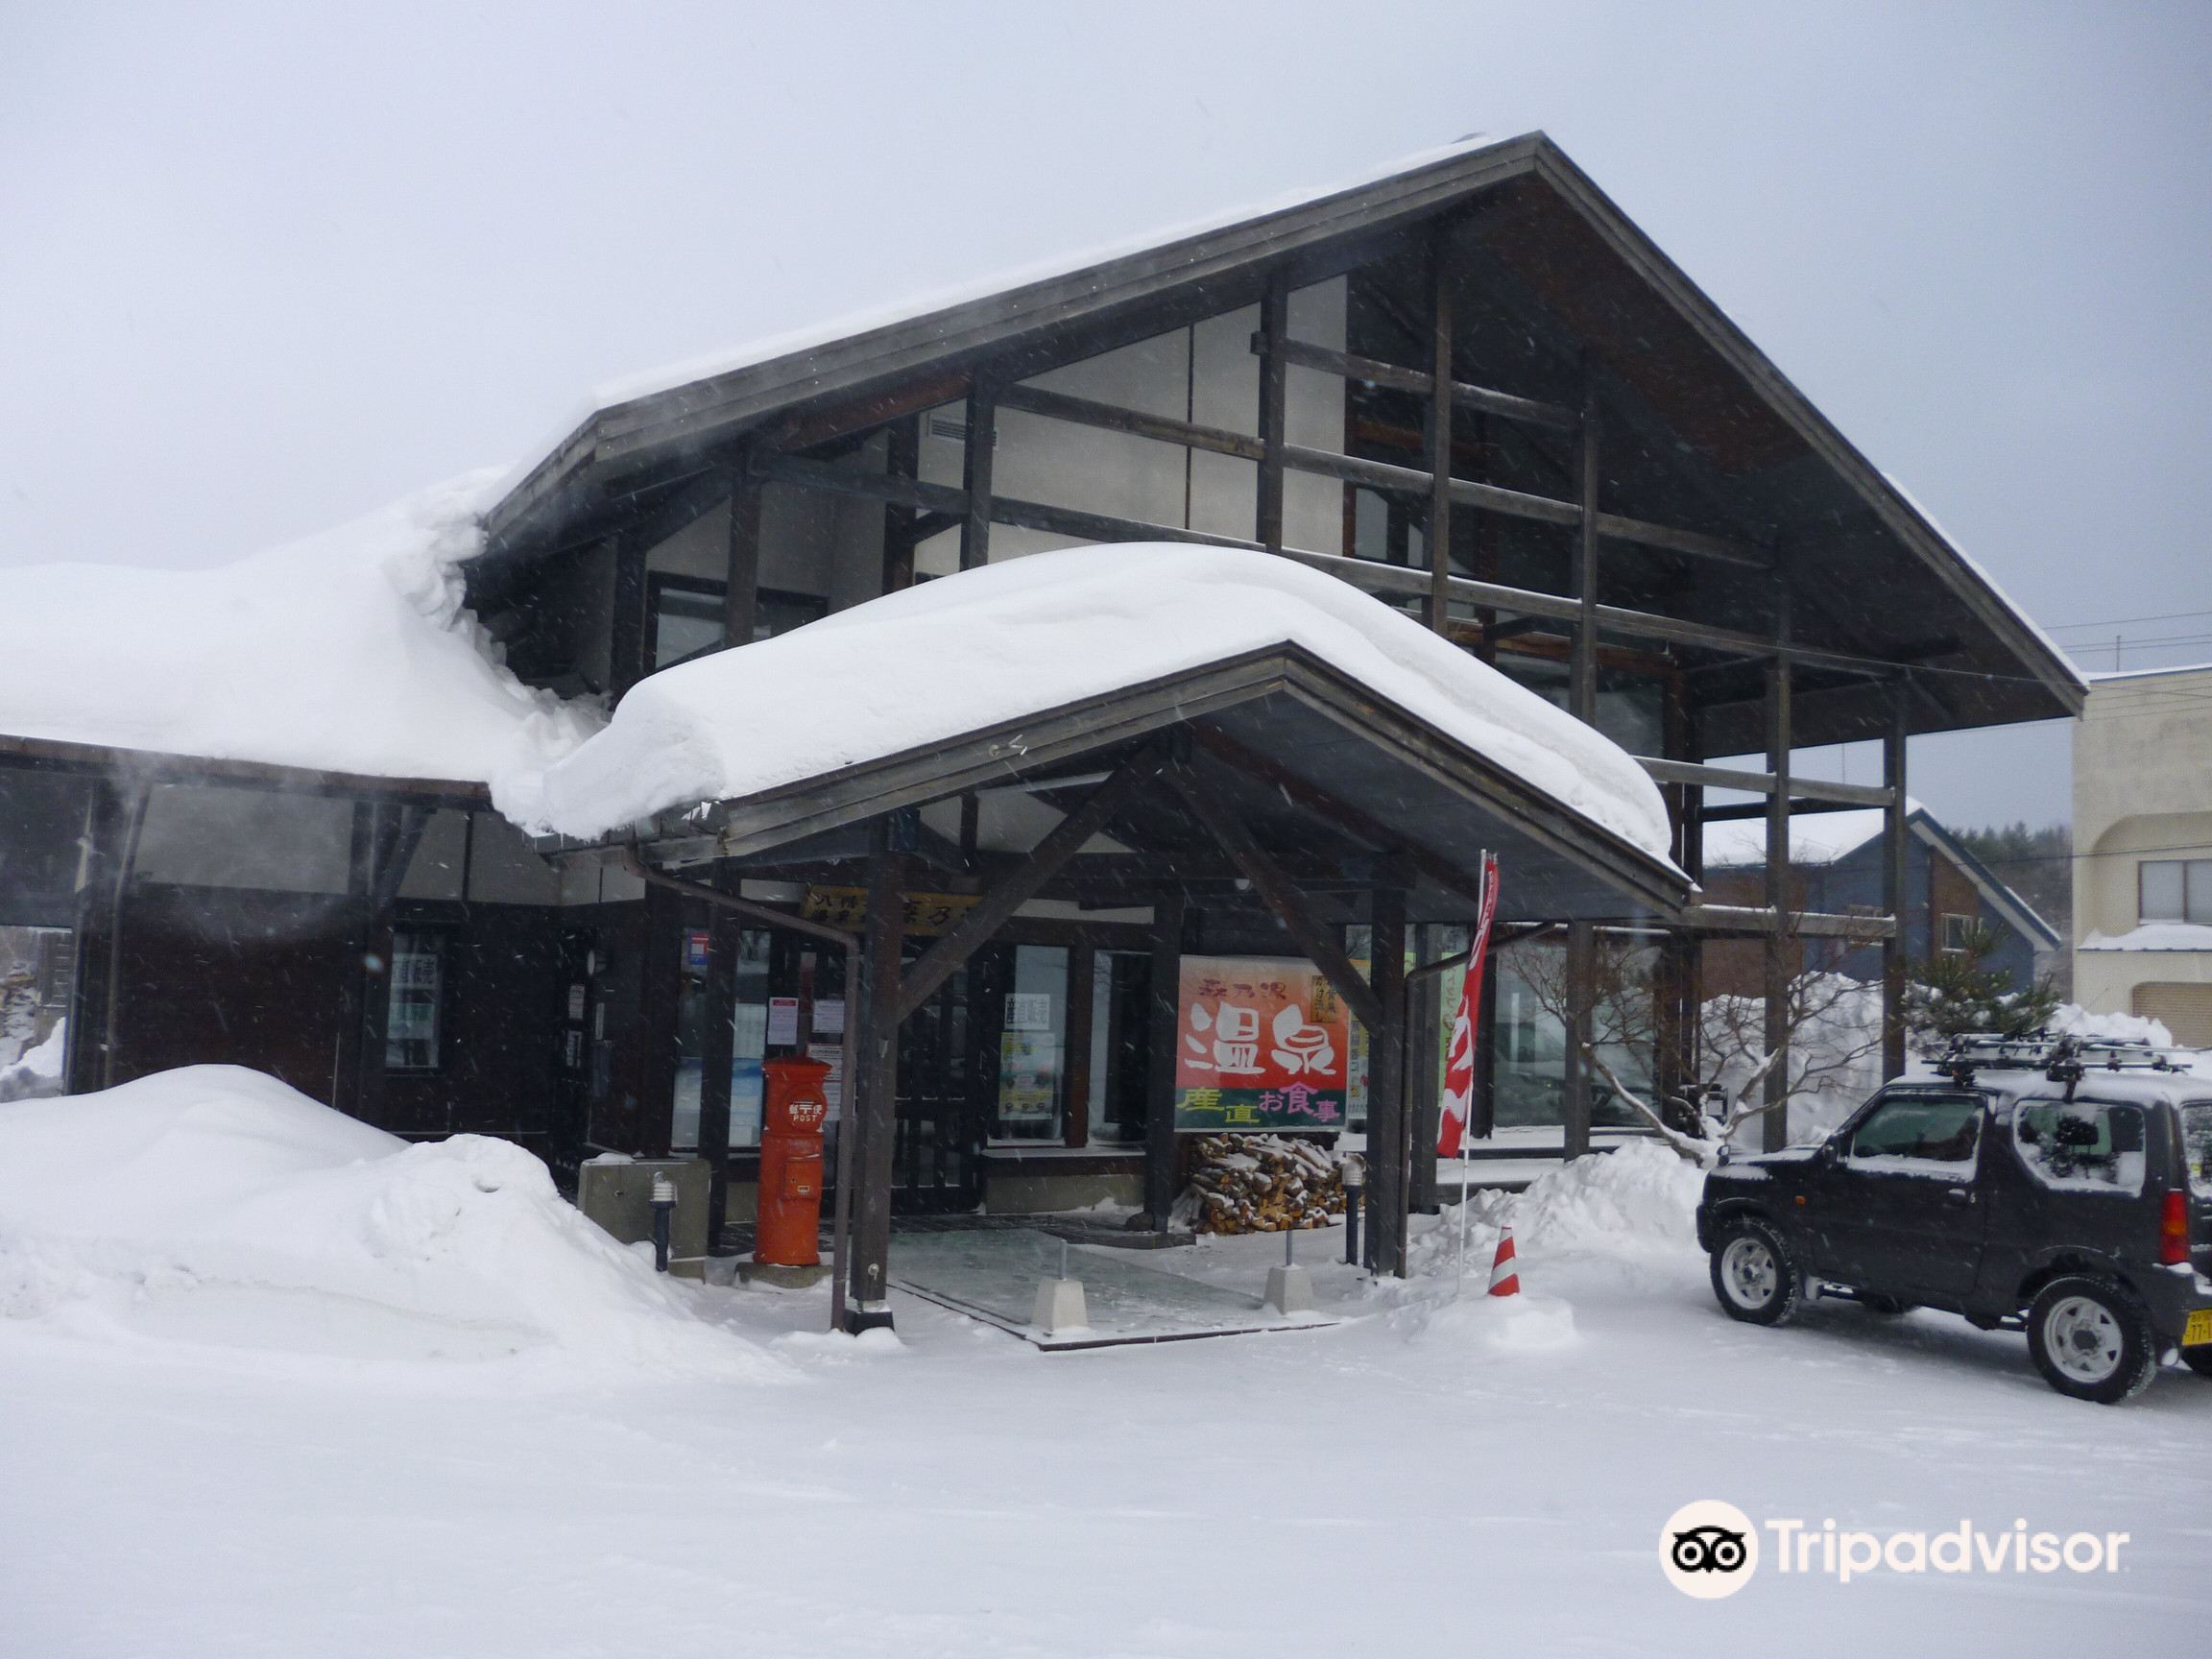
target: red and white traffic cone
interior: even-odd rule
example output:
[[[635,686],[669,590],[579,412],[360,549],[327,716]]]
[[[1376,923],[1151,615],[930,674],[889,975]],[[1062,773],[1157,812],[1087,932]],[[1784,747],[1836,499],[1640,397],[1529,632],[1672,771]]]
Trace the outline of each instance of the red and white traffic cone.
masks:
[[[1503,1227],[1494,1257],[1488,1292],[1491,1297],[1517,1296],[1521,1292],[1515,1262],[1515,1251],[1511,1227],[1507,1222]]]

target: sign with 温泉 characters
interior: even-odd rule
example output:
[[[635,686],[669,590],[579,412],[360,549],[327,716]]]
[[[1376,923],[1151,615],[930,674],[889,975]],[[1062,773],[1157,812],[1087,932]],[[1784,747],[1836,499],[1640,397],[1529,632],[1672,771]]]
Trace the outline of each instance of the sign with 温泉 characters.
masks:
[[[1348,1011],[1334,991],[1311,964],[1296,959],[1185,956],[1181,964],[1175,1073],[1175,1126],[1180,1131],[1341,1130],[1345,1127],[1350,1023]]]

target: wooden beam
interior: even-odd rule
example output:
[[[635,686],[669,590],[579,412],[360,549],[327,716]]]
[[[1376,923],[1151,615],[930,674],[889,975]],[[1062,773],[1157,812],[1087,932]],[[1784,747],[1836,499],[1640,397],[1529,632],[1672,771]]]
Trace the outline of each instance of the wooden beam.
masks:
[[[1770,796],[1779,788],[1792,796],[1842,806],[1886,806],[1892,801],[1892,791],[1885,786],[1854,784],[1797,777],[1778,778],[1772,775],[1653,757],[1638,757],[1638,763],[1657,782],[1719,788]],[[1727,810],[1716,808],[1710,817]]]
[[[1568,1003],[1563,1059],[1563,1152],[1570,1160],[1587,1155],[1591,1148],[1594,1091],[1585,1047],[1595,1035],[1595,927],[1589,921],[1577,920],[1569,924],[1566,957],[1566,987]]]
[[[856,1333],[893,1324],[888,1302],[888,1261],[896,1129],[902,948],[904,921],[904,856],[893,850],[887,815],[877,819],[869,865],[867,908],[860,960],[860,1005],[847,1016],[860,1020],[849,1090],[851,1118],[839,1131],[855,1133],[854,1230],[848,1284],[832,1290],[846,1298],[845,1329]]]
[[[974,908],[904,973],[899,1006],[899,1019],[909,1018],[922,1007],[949,976],[1066,866],[1088,841],[1133,803],[1139,791],[1160,771],[1166,758],[1155,743],[1127,759],[1040,842],[1016,869],[1003,876]]]
[[[1589,389],[1587,366],[1583,414],[1577,445],[1577,473],[1579,520],[1572,588],[1579,609],[1572,643],[1569,709],[1584,724],[1597,725],[1597,685],[1598,609],[1599,594],[1599,425],[1594,390]]]
[[[611,609],[610,690],[616,699],[648,671],[650,651],[646,561],[648,549],[631,535],[616,537],[613,590]]]
[[[1226,800],[1200,774],[1179,764],[1167,770],[1170,782],[1220,847],[1226,852],[1310,961],[1322,972],[1372,1037],[1382,1028],[1382,1005],[1328,926],[1311,914],[1303,896],[1263,851]]]
[[[788,414],[776,430],[775,446],[782,450],[801,450],[858,432],[863,432],[960,399],[969,389],[970,377],[965,369],[930,374],[857,399]]]
[[[1285,469],[1287,458],[1287,363],[1284,349],[1288,334],[1288,287],[1283,278],[1270,279],[1261,305],[1259,422],[1262,450],[1259,470],[1255,538],[1263,548],[1280,553],[1284,545],[1285,502]]]
[[[1695,904],[1675,913],[1669,925],[1713,937],[1761,938],[1777,932],[1807,939],[1837,939],[1875,944],[1893,935],[1895,928],[1891,917],[1787,910],[1777,911],[1762,906]]]
[[[881,591],[887,593],[903,590],[913,585],[915,549],[926,537],[921,527],[925,518],[936,519],[910,507],[887,503],[884,508]],[[886,475],[918,481],[920,458],[920,417],[915,415],[893,421],[886,430]],[[954,521],[948,517],[942,528]]]
[[[1883,835],[1883,904],[1896,925],[1882,950],[1882,1063],[1886,1080],[1903,1075],[1906,1064],[1906,1025],[1904,1001],[1910,949],[1908,933],[1908,774],[1909,699],[1903,686],[1890,690],[1889,721],[1883,738],[1884,783],[1890,798],[1886,807]]]
[[[1767,797],[1765,893],[1767,907],[1781,915],[1793,904],[1790,836],[1790,774],[1793,737],[1792,727],[1791,666],[1786,658],[1777,658],[1767,669],[1766,744],[1767,767],[1773,786]],[[1764,940],[1764,1044],[1767,1054],[1783,1054],[1762,1081],[1767,1111],[1762,1120],[1762,1149],[1776,1152],[1788,1144],[1787,1102],[1789,1094],[1790,992],[1802,964],[1791,959],[1800,953],[1795,940],[1779,928]],[[1790,634],[1790,589],[1785,580],[1776,580],[1776,643],[1787,644]]]
[[[1428,608],[1430,627],[1440,634],[1449,629],[1452,527],[1452,465],[1454,410],[1451,375],[1453,361],[1455,298],[1446,232],[1440,225],[1430,250],[1430,342],[1431,360],[1431,389],[1427,413],[1428,462],[1431,473],[1428,522],[1431,579]]]
[[[767,454],[755,456],[750,470],[757,480],[823,491],[930,512],[944,512],[965,517],[969,507],[967,492],[883,473],[859,471],[794,455]]]
[[[1370,892],[1370,952],[1371,993],[1380,1023],[1370,1023],[1368,1052],[1369,1234],[1373,1270],[1379,1275],[1406,1278],[1411,1151],[1405,1085],[1405,977],[1406,893],[1398,884],[1377,883]]]
[[[965,571],[988,564],[997,435],[996,390],[980,376],[974,378],[967,401],[967,424],[963,472],[965,510],[961,530],[959,568]]]
[[[999,406],[1070,423],[1102,429],[1257,462],[1264,459],[1264,445],[1259,438],[1224,429],[1142,412],[1017,383],[999,389]]]
[[[1290,364],[1424,397],[1432,397],[1438,375],[1299,341],[1286,341],[1286,356]],[[1447,397],[1455,403],[1489,414],[1568,432],[1575,430],[1578,418],[1575,409],[1451,379],[1446,375]]]
[[[992,517],[995,522],[1101,541],[1161,541],[1262,551],[1259,543],[1174,525],[1146,523],[1046,504],[999,497],[992,502]]]

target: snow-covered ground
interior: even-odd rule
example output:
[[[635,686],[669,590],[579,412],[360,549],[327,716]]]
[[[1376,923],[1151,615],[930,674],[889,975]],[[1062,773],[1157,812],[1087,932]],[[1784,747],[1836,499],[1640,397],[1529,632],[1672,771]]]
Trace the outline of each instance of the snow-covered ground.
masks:
[[[191,1088],[0,1107],[0,1652],[15,1656],[921,1654],[1786,1653],[2197,1651],[2212,1615],[2212,1385],[2176,1371],[2125,1409],[2078,1405],[2045,1388],[2015,1338],[1924,1313],[1890,1322],[1826,1305],[1781,1333],[1732,1325],[1716,1310],[1687,1225],[1696,1177],[1648,1143],[1553,1172],[1525,1195],[1479,1197],[1469,1294],[1455,1298],[1457,1216],[1423,1223],[1413,1283],[1376,1288],[1319,1260],[1342,1236],[1304,1236],[1324,1308],[1353,1316],[1329,1330],[1053,1356],[926,1304],[902,1300],[898,1339],[819,1335],[821,1293],[675,1287],[552,1205],[524,1165],[480,1143],[408,1150],[245,1074],[198,1072]],[[2128,1532],[2117,1573],[1820,1575],[1760,1572],[1726,1602],[1688,1600],[1659,1572],[1661,1525],[1683,1503],[1709,1498],[1818,1527]],[[1179,1264],[1255,1293],[1279,1239],[1215,1239]],[[1527,1297],[1518,1306],[1475,1297],[1500,1220],[1514,1219]]]

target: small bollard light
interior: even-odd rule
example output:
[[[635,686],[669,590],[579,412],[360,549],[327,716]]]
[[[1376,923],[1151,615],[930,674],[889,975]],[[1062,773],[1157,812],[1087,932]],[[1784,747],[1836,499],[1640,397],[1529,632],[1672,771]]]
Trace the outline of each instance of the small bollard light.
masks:
[[[1361,1262],[1359,1241],[1365,1170],[1364,1160],[1352,1154],[1343,1161],[1342,1181],[1346,1197],[1346,1246],[1345,1261],[1356,1267]]]
[[[667,1174],[658,1172],[652,1177],[651,1201],[653,1213],[653,1239],[657,1271],[664,1273],[668,1270],[670,1255],[672,1215],[677,1200],[676,1184]]]

